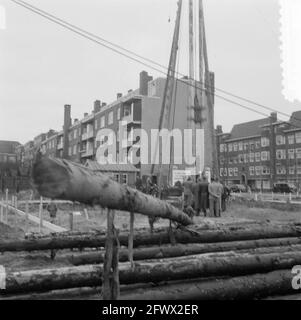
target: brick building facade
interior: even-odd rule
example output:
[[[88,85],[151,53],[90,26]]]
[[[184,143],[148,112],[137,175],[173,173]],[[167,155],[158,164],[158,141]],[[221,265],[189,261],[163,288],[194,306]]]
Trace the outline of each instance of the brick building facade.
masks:
[[[271,190],[274,184],[283,182],[291,184],[300,189],[301,183],[301,111],[292,113],[289,122],[277,121],[277,113],[271,113],[270,117],[257,120],[245,123],[234,125],[230,133],[222,133],[222,126],[217,126],[216,133],[219,162],[220,179],[224,181],[228,184],[243,184],[248,185],[255,190]]]

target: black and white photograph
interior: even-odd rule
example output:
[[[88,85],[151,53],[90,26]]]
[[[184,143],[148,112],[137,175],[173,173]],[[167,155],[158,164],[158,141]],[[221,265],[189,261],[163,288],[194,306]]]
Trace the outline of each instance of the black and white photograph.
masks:
[[[0,0],[0,304],[10,300],[49,300],[98,301],[98,318],[125,319],[137,317],[178,316],[200,318],[204,301],[281,300],[301,300],[301,0],[7,0]]]

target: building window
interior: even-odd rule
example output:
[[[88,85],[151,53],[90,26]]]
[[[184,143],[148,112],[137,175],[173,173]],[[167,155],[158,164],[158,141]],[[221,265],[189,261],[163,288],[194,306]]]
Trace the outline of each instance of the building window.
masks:
[[[238,151],[238,145],[239,144],[235,143],[233,145],[233,151]]]
[[[260,148],[261,144],[260,140],[256,140],[255,143],[255,147],[256,149]]]
[[[285,150],[276,150],[276,158],[277,160],[286,159],[286,154]]]
[[[254,167],[252,166],[248,168],[250,169],[249,170],[250,176],[254,176]]]
[[[220,177],[224,176],[223,175],[224,169],[222,168],[220,168]]]
[[[294,144],[294,135],[289,135],[288,138],[288,144]]]
[[[283,166],[279,166],[277,167],[276,168],[276,173],[280,175],[286,174],[286,168]]]
[[[250,162],[254,162],[255,153],[254,155],[254,153],[250,153],[249,156],[249,160]]]
[[[239,151],[242,151],[243,149],[243,142],[239,142],[238,147],[239,145]]]
[[[296,149],[296,158],[299,159],[301,158],[301,148],[297,148],[299,149]]]
[[[118,182],[119,182],[119,177],[121,176],[117,173],[115,173],[114,176],[113,176],[115,181]]]
[[[260,162],[261,157],[261,153],[260,152],[256,152],[258,153],[255,153],[255,160],[256,162]]]
[[[128,174],[122,174],[122,179],[121,183],[123,184],[127,184],[128,182]]]
[[[266,147],[269,146],[269,139],[265,137],[262,137],[261,140],[261,145],[262,147]]]
[[[109,113],[108,118],[108,125],[114,124],[113,123],[113,111]]]
[[[124,108],[124,117],[130,116],[131,114],[131,105],[125,105]]]
[[[232,143],[229,143],[228,146],[228,151],[231,152],[233,151],[233,147]]]
[[[73,148],[73,154],[76,155],[77,151],[77,145],[74,145]]]
[[[238,162],[240,163],[244,163],[244,155],[243,154],[239,154],[238,157]]]
[[[270,168],[269,167],[263,166],[262,169],[262,174],[265,175],[269,175],[270,173]]]
[[[262,167],[260,166],[256,166],[255,169],[256,175],[261,175]]]
[[[247,142],[245,143],[244,144],[244,150],[247,151],[248,151],[249,145],[249,143]]]
[[[104,128],[105,126],[105,116],[102,116],[100,119],[100,128]]]
[[[244,154],[244,163],[248,163],[249,157],[249,155],[248,154]]]
[[[225,161],[225,159],[222,155],[220,158],[220,165],[223,165]]]
[[[236,166],[234,169],[233,167],[233,172],[234,176],[236,176],[237,178],[238,174],[238,169]]]
[[[282,135],[277,135],[276,138],[276,145],[281,145],[285,144],[285,137]]]
[[[301,143],[301,132],[299,132],[295,134],[296,143]]]
[[[220,151],[221,153],[224,152],[224,147],[225,145],[224,144],[220,144]]]
[[[298,175],[301,174],[301,166],[297,166],[297,173]]]
[[[289,174],[291,175],[295,174],[295,167],[289,167]]]
[[[250,151],[254,151],[255,147],[255,145],[253,141],[252,141],[248,144],[250,144]]]
[[[294,149],[289,149],[288,152],[288,159],[294,159]]]
[[[232,177],[233,175],[233,170],[234,169],[230,168],[229,167],[228,172],[229,177]]]
[[[262,161],[266,161],[269,160],[269,152],[265,151],[261,152],[261,159]]]

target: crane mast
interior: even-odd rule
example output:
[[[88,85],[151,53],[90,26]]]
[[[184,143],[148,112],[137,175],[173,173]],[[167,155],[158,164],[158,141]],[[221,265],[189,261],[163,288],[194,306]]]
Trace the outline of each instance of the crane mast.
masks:
[[[170,129],[171,125],[171,118],[172,100],[174,92],[175,82],[175,73],[179,42],[180,22],[181,18],[182,4],[182,0],[178,0],[178,8],[173,39],[170,57],[167,76],[164,92],[162,105],[160,114],[159,123],[159,132],[157,138],[155,152],[153,161],[151,169],[151,175],[153,176],[155,172],[155,162],[159,149],[159,167],[158,186],[161,187],[162,177],[162,148],[160,148],[159,134],[162,128]]]

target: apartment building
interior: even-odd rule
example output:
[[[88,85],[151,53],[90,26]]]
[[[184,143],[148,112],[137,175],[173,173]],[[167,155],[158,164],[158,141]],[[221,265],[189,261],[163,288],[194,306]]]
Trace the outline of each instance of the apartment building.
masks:
[[[278,121],[276,113],[271,113],[270,117],[265,118],[245,123],[234,125],[230,133],[223,133],[221,125],[216,128],[219,163],[220,178],[228,184],[242,184],[249,185],[252,189],[261,190],[271,190],[274,184],[283,182],[288,183],[300,188],[301,183],[301,111],[292,113],[289,121]]]
[[[109,150],[105,156],[114,156],[117,163],[121,163],[125,161],[125,156],[131,163],[135,157],[140,157],[140,151],[139,138],[134,136],[134,129],[143,129],[150,138],[151,130],[158,128],[166,79],[162,78],[153,79],[147,72],[141,71],[139,81],[139,88],[135,90],[129,90],[125,95],[118,93],[114,102],[109,104],[96,100],[91,113],[84,113],[83,119],[71,119],[71,105],[64,105],[64,111],[63,130],[59,132],[51,131],[51,134],[42,134],[36,137],[33,141],[34,149],[40,148],[43,153],[51,157],[56,157],[65,158],[75,162],[86,164],[88,160],[96,160],[97,150],[110,139],[115,137],[102,135],[102,129],[112,130],[116,138],[116,149]],[[187,117],[187,110],[189,98],[189,83],[187,79],[181,79],[177,84],[175,100],[174,127],[182,130],[186,129],[188,124]],[[139,160],[135,165],[139,170],[141,177],[148,177],[151,173],[151,162],[152,160],[149,155],[149,161],[147,164],[141,164]],[[122,146],[119,135],[121,129],[126,132],[129,143],[135,143],[135,147]],[[166,182],[169,168],[169,165],[163,165],[163,182]],[[186,165],[179,165],[173,166],[173,170],[186,170]],[[147,149],[150,155],[154,146],[149,142]],[[157,165],[155,175],[159,170]],[[206,153],[211,154],[211,151]]]

